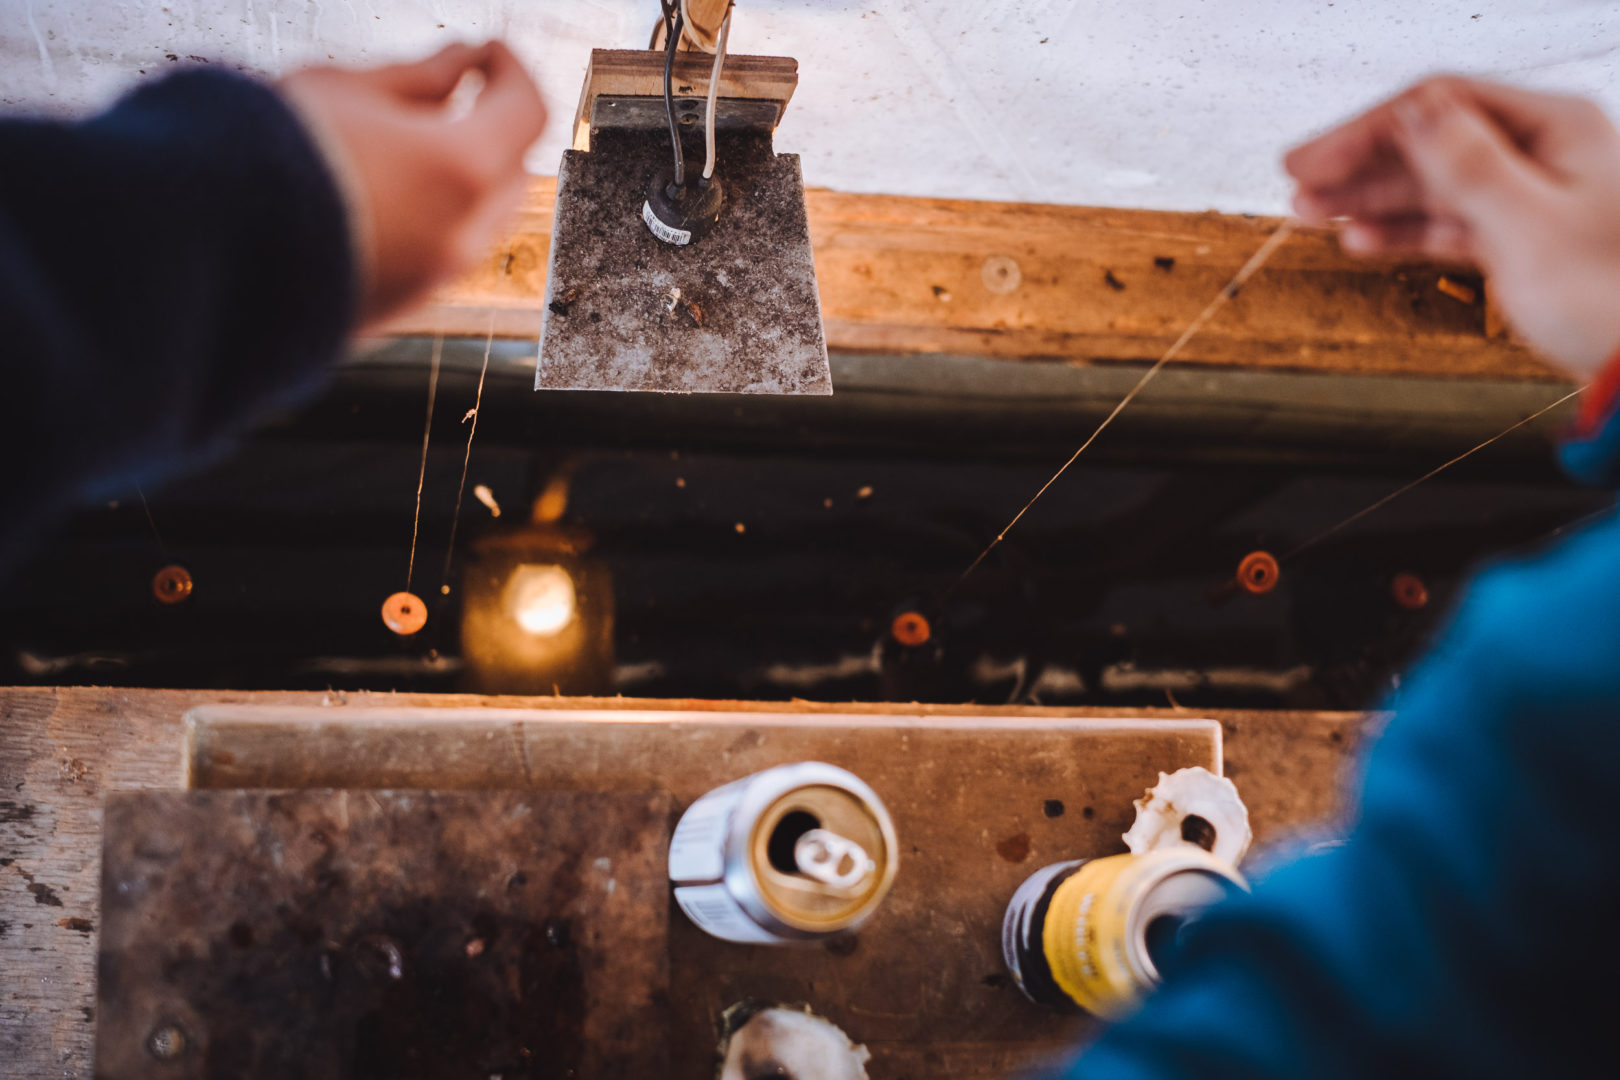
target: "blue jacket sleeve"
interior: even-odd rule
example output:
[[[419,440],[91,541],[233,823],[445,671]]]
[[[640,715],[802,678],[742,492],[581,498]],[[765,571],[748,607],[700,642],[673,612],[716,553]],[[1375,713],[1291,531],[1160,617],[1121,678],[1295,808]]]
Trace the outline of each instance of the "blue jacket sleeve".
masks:
[[[1619,953],[1612,924],[1620,894],[1620,838],[1612,796],[1620,753],[1620,530],[1611,519],[1534,558],[1488,571],[1473,584],[1444,640],[1404,687],[1395,717],[1366,760],[1360,806],[1345,844],[1283,867],[1244,897],[1195,924],[1159,991],[1136,1016],[1110,1030],[1070,1068],[1069,1077],[1114,1080],[1238,1077],[1511,1076],[1611,1074],[1606,1045]]]
[[[190,70],[142,87],[99,116],[74,124],[18,119],[0,121],[0,442],[8,465],[0,482],[0,569],[16,559],[24,544],[70,505],[156,477],[183,459],[208,452],[248,419],[305,388],[341,348],[356,305],[355,270],[340,192],[303,126],[273,90],[250,79],[214,70]]]

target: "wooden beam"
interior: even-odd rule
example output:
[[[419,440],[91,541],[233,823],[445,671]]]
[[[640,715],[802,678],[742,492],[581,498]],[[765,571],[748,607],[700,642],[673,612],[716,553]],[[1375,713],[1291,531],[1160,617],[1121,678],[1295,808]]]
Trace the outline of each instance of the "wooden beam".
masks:
[[[958,353],[1004,358],[1082,363],[1156,360],[1277,225],[1277,220],[1236,215],[1129,210],[851,194],[811,189],[806,197],[829,348],[904,353]],[[1488,378],[1559,379],[1559,375],[1521,344],[1497,332],[1479,287],[1471,304],[1437,287],[1441,276],[1479,286],[1478,278],[1436,265],[1359,261],[1344,255],[1326,232],[1302,231],[1289,240],[1247,286],[1180,355],[1178,362],[1230,368]],[[407,333],[484,333],[493,317],[497,335],[519,337],[538,335],[555,181],[536,177],[520,216],[483,264],[391,329]]]
[[[683,33],[683,45],[689,42],[712,54],[716,44],[721,25],[732,6],[733,0],[686,0],[683,11],[688,20]]]

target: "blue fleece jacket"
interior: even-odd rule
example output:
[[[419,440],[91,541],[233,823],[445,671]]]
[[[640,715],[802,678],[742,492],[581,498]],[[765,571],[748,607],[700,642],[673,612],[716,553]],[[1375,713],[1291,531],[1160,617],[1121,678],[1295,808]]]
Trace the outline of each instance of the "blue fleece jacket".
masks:
[[[128,497],[134,484],[208,453],[247,419],[310,386],[341,348],[355,308],[355,273],[342,198],[319,153],[292,112],[272,89],[249,78],[197,68],[145,85],[105,112],[79,124],[22,119],[0,120],[0,447],[11,466],[0,472],[0,577],[71,506],[93,497]]]
[[[1620,1076],[1608,1024],[1620,999],[1620,816],[1614,803],[1620,759],[1620,522],[1611,517],[1538,554],[1494,566],[1477,576],[1433,653],[1409,676],[1392,707],[1396,714],[1365,759],[1358,808],[1345,844],[1282,867],[1257,884],[1253,894],[1218,909],[1189,930],[1160,990],[1137,1015],[1111,1029],[1069,1068],[1071,1080],[1262,1078]],[[1611,417],[1598,431],[1565,447],[1565,463],[1587,481],[1614,482],[1620,460],[1620,422]]]

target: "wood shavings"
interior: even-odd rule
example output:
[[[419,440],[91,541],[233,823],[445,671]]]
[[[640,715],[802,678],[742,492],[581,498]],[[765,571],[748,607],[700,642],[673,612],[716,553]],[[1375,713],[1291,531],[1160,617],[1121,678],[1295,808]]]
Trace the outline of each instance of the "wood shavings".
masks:
[[[578,299],[581,291],[577,285],[569,287],[553,298],[549,305],[550,311],[558,315],[567,316],[572,306]]]

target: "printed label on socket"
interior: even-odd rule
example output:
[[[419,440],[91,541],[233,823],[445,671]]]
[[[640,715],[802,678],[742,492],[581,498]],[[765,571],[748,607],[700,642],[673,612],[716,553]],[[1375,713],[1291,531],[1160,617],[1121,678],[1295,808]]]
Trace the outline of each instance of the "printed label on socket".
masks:
[[[784,940],[759,926],[748,917],[723,884],[683,886],[674,891],[675,900],[693,923],[711,935],[722,939],[740,943],[777,944]]]
[[[657,238],[667,243],[678,246],[684,246],[690,244],[692,237],[692,232],[669,226],[661,221],[652,210],[649,202],[644,201],[643,214],[644,221],[648,227]]]

